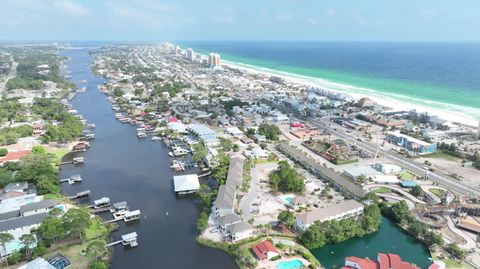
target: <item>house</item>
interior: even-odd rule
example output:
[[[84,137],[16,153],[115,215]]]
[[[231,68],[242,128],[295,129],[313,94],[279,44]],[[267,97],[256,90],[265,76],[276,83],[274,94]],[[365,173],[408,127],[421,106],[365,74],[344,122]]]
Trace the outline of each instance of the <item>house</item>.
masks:
[[[0,165],[2,165],[7,162],[17,162],[21,159],[27,155],[32,151],[30,150],[20,150],[22,151],[8,152],[6,156],[0,157]]]
[[[11,183],[5,186],[3,190],[0,190],[0,213],[9,212],[9,211],[18,210],[20,207],[29,203],[35,203],[37,195],[34,190],[30,190],[27,182],[19,182],[15,183]]]
[[[231,214],[229,214],[219,217],[217,222],[219,227],[221,230],[221,231],[225,233],[226,231],[227,226],[237,223],[241,222],[241,219],[237,214],[233,213]]]
[[[190,194],[195,193],[199,190],[200,186],[197,174],[191,174],[187,175],[173,176],[174,186],[174,190],[177,195]]]
[[[20,240],[20,237],[25,234],[29,234],[32,229],[36,229],[44,219],[45,220],[49,215],[47,212],[38,214],[15,218],[3,221],[0,221],[0,233],[8,233],[12,235],[14,239],[5,245],[5,249],[0,248],[0,256],[8,255],[23,248],[23,246]]]
[[[20,210],[20,215],[24,217],[37,214],[43,213],[47,213],[53,208],[57,205],[56,201],[52,199],[48,199],[50,200],[44,200],[36,203],[32,203],[21,206],[19,212]]]
[[[280,255],[280,253],[276,247],[269,241],[265,240],[260,243],[252,247],[252,250],[258,260],[262,260],[266,259],[269,260]]]
[[[403,261],[402,260],[399,255],[394,254],[390,254],[378,253],[377,261],[371,260],[367,258],[366,259],[355,257],[345,257],[345,266],[341,269],[421,269],[413,264]]]
[[[294,196],[287,205],[293,209],[296,210],[300,208],[306,208],[308,204],[308,200],[303,196]]]
[[[225,185],[221,185],[220,187],[219,185],[217,196],[215,202],[214,201],[213,211],[216,217],[218,217],[234,213],[235,191],[231,186]]]
[[[230,128],[226,128],[226,132],[232,136],[237,137],[239,137],[243,135],[243,132],[237,127],[228,127]]]
[[[267,141],[265,136],[263,135],[258,134],[254,134],[253,136],[253,140],[257,143],[265,142]]]
[[[244,154],[247,158],[252,159],[268,159],[269,155],[268,151],[264,150],[259,147],[256,147],[251,150],[248,150],[244,152]]]
[[[253,234],[253,230],[251,225],[246,222],[242,221],[228,226],[226,228],[226,239],[232,242],[235,242],[252,236]]]
[[[338,220],[355,217],[363,214],[364,205],[354,200],[346,200],[328,207],[315,209],[311,211],[299,214],[296,217],[296,226],[299,230],[304,232],[313,224],[317,221],[322,222],[332,220]]]

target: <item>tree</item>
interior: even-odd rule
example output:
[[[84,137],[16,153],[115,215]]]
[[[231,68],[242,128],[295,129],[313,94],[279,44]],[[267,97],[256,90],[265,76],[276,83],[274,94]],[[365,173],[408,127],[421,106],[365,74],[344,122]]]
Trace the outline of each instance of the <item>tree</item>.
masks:
[[[413,187],[412,187],[410,191],[408,192],[412,195],[416,197],[419,197],[421,194],[421,187],[417,185]]]
[[[460,248],[457,244],[453,243],[447,245],[447,251],[452,255],[457,258],[461,260],[465,259],[466,255],[465,251]]]
[[[301,193],[304,189],[304,178],[299,174],[296,171],[287,161],[280,161],[278,169],[272,172],[269,176],[269,183],[272,190],[276,191],[280,191],[285,193],[290,192]]]
[[[36,242],[36,238],[30,233],[29,234],[25,234],[23,235],[19,238],[22,243],[24,246],[27,259],[30,259],[31,255],[31,245],[35,243]]]
[[[107,264],[106,266],[105,262],[98,260],[100,261],[95,261],[90,265],[89,269],[107,269]]]
[[[48,244],[54,243],[58,240],[63,238],[67,235],[67,231],[66,231],[61,218],[52,217],[44,220],[40,225],[38,229],[38,233],[39,233],[43,240],[46,240]]]
[[[262,123],[258,128],[258,133],[265,136],[268,139],[274,141],[278,140],[278,136],[280,133],[278,126],[272,124]]]
[[[277,218],[281,223],[287,227],[292,228],[295,222],[295,217],[293,213],[288,211],[282,211],[278,216],[278,218]]]
[[[62,218],[63,223],[67,231],[69,231],[77,234],[81,241],[83,242],[83,238],[82,235],[85,229],[89,226],[91,222],[90,215],[87,210],[86,210],[82,208],[71,208],[67,213],[66,212]]]
[[[32,153],[37,154],[46,154],[47,152],[47,151],[44,147],[40,145],[35,145],[37,146],[33,146],[32,149]]]
[[[6,248],[6,244],[13,240],[14,238],[11,234],[7,233],[0,233],[0,244],[2,247],[5,253],[6,253],[7,249]],[[7,267],[8,265],[8,259],[7,261]]]
[[[251,128],[249,128],[245,131],[247,132],[245,133],[247,137],[252,138],[253,136],[253,134],[254,136],[256,132],[255,129]]]
[[[220,137],[219,140],[220,140],[220,144],[222,148],[225,152],[227,152],[231,151],[234,145],[233,144],[231,141],[222,137]]]
[[[87,246],[86,253],[92,256],[93,256],[95,261],[98,261],[100,257],[101,257],[107,253],[108,253],[108,251],[106,247],[105,248],[106,242],[103,240],[97,240],[90,242]]]
[[[208,151],[206,147],[203,142],[201,142],[193,145],[193,150],[192,159],[196,162],[203,162],[203,161],[206,157],[208,153]]]
[[[217,160],[218,160],[217,164],[213,170],[213,177],[220,185],[225,184],[226,179],[227,177],[229,164],[230,162],[230,157],[221,151],[217,156]]]
[[[0,148],[0,156],[2,157],[7,155],[8,154],[8,150],[5,148]]]
[[[114,89],[113,93],[115,97],[120,97],[124,95],[124,91],[120,89],[116,88],[117,89]]]
[[[367,234],[378,230],[381,223],[382,217],[380,209],[376,204],[374,204],[369,206],[365,207],[364,211],[363,224],[363,228]]]

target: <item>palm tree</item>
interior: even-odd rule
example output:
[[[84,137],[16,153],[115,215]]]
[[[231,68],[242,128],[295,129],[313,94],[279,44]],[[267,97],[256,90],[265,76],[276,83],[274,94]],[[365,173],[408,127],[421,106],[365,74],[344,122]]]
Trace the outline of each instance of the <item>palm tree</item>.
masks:
[[[28,233],[30,234],[25,234],[23,235],[19,238],[23,245],[24,245],[26,253],[27,259],[30,259],[31,255],[31,251],[30,246],[34,243],[36,242],[36,238],[32,234]]]
[[[14,239],[14,238],[11,234],[7,233],[0,233],[0,244],[3,248],[6,255],[7,250],[6,248],[6,244]],[[8,267],[8,260],[6,260],[6,263]]]

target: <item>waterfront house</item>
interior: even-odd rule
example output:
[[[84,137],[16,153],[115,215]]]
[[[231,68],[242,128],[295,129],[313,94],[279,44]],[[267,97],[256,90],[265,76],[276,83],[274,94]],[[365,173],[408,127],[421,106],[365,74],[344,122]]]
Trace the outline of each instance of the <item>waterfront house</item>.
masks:
[[[226,185],[221,185],[218,189],[218,193],[216,199],[214,203],[213,210],[215,216],[218,217],[234,213],[234,212],[235,190],[230,186]]]
[[[231,214],[229,214],[219,217],[217,222],[219,227],[221,231],[225,233],[226,231],[227,226],[240,222],[241,222],[241,219],[237,214],[233,213]]]
[[[242,221],[228,226],[226,228],[226,239],[229,241],[234,242],[247,238],[251,237],[253,234],[253,230],[251,225],[246,222]]]
[[[315,209],[311,211],[299,214],[296,217],[296,226],[299,230],[304,232],[313,224],[317,221],[322,222],[332,220],[338,220],[355,217],[363,214],[364,205],[354,200],[346,200],[328,207]]]
[[[23,217],[19,217],[10,219],[4,221],[0,221],[0,233],[8,233],[12,235],[14,239],[5,245],[5,249],[0,247],[0,256],[2,257],[10,254],[23,248],[20,238],[22,235],[30,233],[32,229],[36,229],[42,221],[46,219],[50,215],[47,213],[41,213],[39,214],[31,215]],[[31,245],[31,247],[35,247],[36,243]]]
[[[280,255],[280,253],[276,247],[269,241],[265,240],[260,243],[252,247],[252,250],[258,260],[262,260],[266,259],[269,260]]]
[[[200,186],[197,174],[191,174],[187,175],[173,176],[174,186],[174,190],[177,195],[188,194],[196,193],[199,190]]]
[[[18,182],[16,183],[11,183],[5,186],[0,192],[0,213],[7,212],[14,210],[18,210],[22,206],[31,203],[35,202],[37,196],[35,190],[29,189],[28,182]]]
[[[34,215],[36,214],[47,213],[57,205],[56,201],[52,199],[48,199],[50,200],[45,200],[34,203],[31,203],[21,206],[19,210],[20,211],[20,215],[24,217]]]

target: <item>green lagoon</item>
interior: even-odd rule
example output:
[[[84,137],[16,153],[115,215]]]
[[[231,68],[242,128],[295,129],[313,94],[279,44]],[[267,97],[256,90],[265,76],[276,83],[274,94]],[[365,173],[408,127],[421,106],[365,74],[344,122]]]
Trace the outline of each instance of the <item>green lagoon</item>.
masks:
[[[379,231],[373,234],[360,238],[356,238],[337,244],[330,245],[317,249],[311,250],[312,252],[326,269],[330,269],[335,267],[339,268],[344,265],[345,257],[354,256],[363,258],[368,257],[371,259],[376,260],[378,252],[397,254],[401,256],[403,260],[415,264],[423,269],[426,269],[431,263],[430,259],[431,255],[427,247],[418,240],[404,231],[387,218],[383,217]]]

